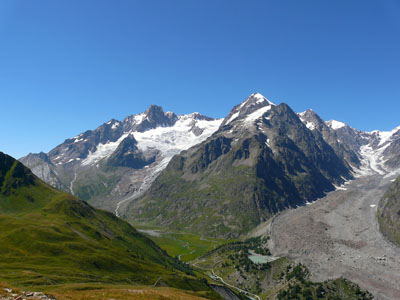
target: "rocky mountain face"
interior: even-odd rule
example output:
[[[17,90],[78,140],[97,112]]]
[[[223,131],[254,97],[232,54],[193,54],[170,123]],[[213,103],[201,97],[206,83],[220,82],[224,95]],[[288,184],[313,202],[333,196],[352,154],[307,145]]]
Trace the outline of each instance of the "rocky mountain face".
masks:
[[[33,173],[44,181],[57,188],[62,188],[62,183],[59,178],[56,172],[55,173],[55,168],[54,164],[50,161],[48,157],[45,153],[42,152],[37,154],[33,154],[31,153],[22,159],[23,163],[31,169]]]
[[[123,121],[111,120],[95,129],[87,131],[67,140],[47,153],[31,154],[20,159],[23,164],[32,169],[33,173],[53,186],[61,189],[79,197],[99,207],[114,211],[118,215],[118,210],[146,189],[174,155],[202,141],[212,134],[219,126],[222,121],[207,117],[197,113],[178,116],[171,112],[164,112],[162,108],[152,104],[144,113],[128,116]]]
[[[383,164],[386,169],[395,169],[400,168],[400,126],[391,131],[383,133],[378,131],[377,134],[380,138],[376,148],[374,149],[379,149],[383,156],[383,160],[384,160]]]
[[[299,114],[300,119],[305,123],[308,128],[314,132],[318,131],[323,137],[326,142],[330,144],[337,154],[345,159],[348,163],[354,167],[354,175],[358,176],[362,176],[370,174],[375,174],[386,175],[389,173],[399,173],[400,161],[399,157],[400,151],[400,126],[390,131],[383,131],[375,130],[371,132],[366,132],[355,129],[344,123],[334,120],[324,122],[317,116],[315,112],[309,110]]]
[[[238,235],[246,232],[279,211],[315,200],[352,177],[352,164],[356,166],[359,162],[357,155],[337,142],[331,141],[333,148],[324,138],[323,130],[328,138],[332,136],[327,125],[321,123],[321,131],[310,130],[287,104],[275,105],[259,94],[253,94],[241,104],[234,107],[216,132],[205,141],[175,156],[145,194],[129,206],[127,217],[140,222],[199,232],[206,232],[210,235]]]
[[[399,246],[400,246],[400,175],[389,187],[380,202],[378,210],[378,219],[380,228],[383,233],[390,241]]]
[[[348,167],[352,165],[353,166],[360,166],[361,163],[358,154],[358,150],[362,144],[352,142],[347,144],[346,140],[352,139],[351,137],[348,139],[344,138],[341,140],[337,133],[334,129],[340,126],[346,127],[346,124],[336,121],[332,121],[326,122],[321,119],[314,111],[310,109],[302,113],[298,113],[299,117],[309,130],[310,130],[315,134],[320,135],[332,148],[338,156],[344,159]],[[352,129],[348,127],[350,130]]]
[[[400,151],[400,126],[390,131],[381,131],[377,130],[370,132],[363,132],[344,124],[344,126],[337,128],[333,128],[340,141],[344,144],[354,149],[360,159],[361,164],[356,171],[356,176],[362,176],[370,174],[375,174],[386,175],[390,173],[394,174],[399,173],[400,165],[400,161],[399,157]]]
[[[157,153],[152,153],[150,156],[146,157],[146,153],[144,153],[139,149],[137,145],[138,143],[135,139],[133,135],[128,135],[118,146],[117,148],[106,161],[106,165],[112,167],[126,167],[134,169],[141,169],[155,162]]]

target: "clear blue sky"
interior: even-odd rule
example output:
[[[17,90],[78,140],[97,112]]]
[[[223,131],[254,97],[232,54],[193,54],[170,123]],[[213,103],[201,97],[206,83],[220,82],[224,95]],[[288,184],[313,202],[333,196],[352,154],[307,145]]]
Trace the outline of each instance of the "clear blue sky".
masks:
[[[168,110],[181,114],[196,111],[214,117],[224,117],[237,104],[257,90],[275,103],[286,102],[297,112],[312,108],[326,120],[335,119],[343,121],[361,130],[388,130],[400,125],[400,0],[275,1],[195,0],[124,1],[78,0],[36,1],[1,0],[0,5],[0,110],[1,114],[0,149],[18,158],[30,152],[48,151],[66,139],[89,129],[93,129],[112,118],[121,119],[128,115],[142,112],[151,104],[157,104]]]

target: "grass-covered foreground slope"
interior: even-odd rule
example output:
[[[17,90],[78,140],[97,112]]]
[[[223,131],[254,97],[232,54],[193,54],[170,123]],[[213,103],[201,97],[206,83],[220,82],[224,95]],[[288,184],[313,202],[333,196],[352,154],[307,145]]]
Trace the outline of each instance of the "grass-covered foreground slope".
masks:
[[[400,177],[398,177],[389,187],[380,202],[378,213],[378,217],[380,228],[383,234],[391,241],[400,247]]]
[[[7,282],[16,286],[51,286],[79,283],[110,283],[150,285],[167,286],[198,292],[202,295],[213,297],[213,293],[204,280],[200,280],[192,275],[190,270],[168,255],[148,238],[138,232],[130,225],[108,212],[96,209],[73,196],[57,190],[42,182],[20,163],[11,157],[0,152],[0,281]]]

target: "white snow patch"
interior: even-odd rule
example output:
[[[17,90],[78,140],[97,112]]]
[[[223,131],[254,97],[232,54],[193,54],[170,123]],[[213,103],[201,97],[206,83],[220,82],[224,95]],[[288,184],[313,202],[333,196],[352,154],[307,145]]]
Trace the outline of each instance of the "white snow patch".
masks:
[[[311,122],[307,122],[305,123],[306,127],[310,130],[314,130],[315,128],[315,124]]]
[[[252,96],[256,99],[257,99],[256,103],[259,104],[259,103],[268,102],[268,105],[272,105],[275,106],[275,104],[267,99],[267,98],[262,95],[263,94],[258,93],[254,93]]]
[[[134,136],[138,143],[138,148],[143,151],[154,149],[160,150],[163,156],[168,158],[166,165],[174,155],[195,145],[201,142],[207,138],[218,129],[223,119],[212,120],[214,121],[200,120],[194,120],[192,115],[183,115],[178,116],[178,120],[172,127],[159,127],[142,132],[134,132]],[[82,161],[82,165],[91,165],[95,164],[104,158],[109,156],[115,151],[118,146],[130,133],[125,133],[116,141],[98,145],[95,152],[90,152],[87,158]],[[196,136],[191,131],[193,126],[194,121],[197,128],[203,129],[202,135]],[[136,115],[135,118],[139,116],[141,115]],[[136,119],[141,119],[141,117]]]
[[[135,132],[135,138],[138,142],[138,148],[144,151],[151,149],[158,149],[166,156],[172,158],[172,156],[179,153],[183,150],[185,150],[203,141],[218,129],[223,119],[217,119],[212,121],[200,120],[195,120],[191,117],[187,115],[178,116],[178,120],[172,127],[160,127],[143,132]],[[190,131],[193,126],[193,120],[195,123],[196,127],[203,129],[202,135],[196,136]]]
[[[388,172],[384,166],[384,162],[386,162],[382,160],[382,154],[384,151],[390,144],[386,144],[386,145],[377,149],[373,149],[371,145],[364,145],[360,147],[360,153],[362,158],[361,162],[361,166],[356,172],[356,177],[371,175],[377,173],[381,175],[384,175]]]
[[[120,122],[117,122],[113,124],[111,128],[114,130],[114,129],[118,128],[118,127],[120,124]]]
[[[266,106],[262,107],[259,109],[248,115],[244,120],[245,123],[253,123],[253,122],[261,117],[268,111],[272,108],[272,105],[268,105],[270,106]]]
[[[375,204],[371,204],[370,206],[371,208],[375,208],[377,206]]]
[[[228,124],[238,117],[239,115],[239,111],[235,112],[237,113],[232,114],[232,115],[226,123],[227,124]]]
[[[383,131],[375,130],[370,133],[375,134],[378,136],[378,137],[380,141],[378,145],[379,146],[381,146],[385,144],[391,140],[394,134],[398,132],[400,130],[400,126],[397,127],[390,131]]]
[[[101,143],[97,145],[95,152],[93,152],[89,151],[89,153],[87,157],[81,162],[83,166],[87,165],[91,165],[95,164],[102,159],[110,155],[115,151],[118,146],[122,141],[124,139],[128,136],[128,133],[127,133],[123,135],[115,142],[110,142],[105,144],[101,144]]]
[[[244,106],[245,106],[250,99],[251,98],[253,97],[254,98],[258,101],[255,102],[258,104],[265,102],[267,102],[269,106],[270,105],[277,106],[272,102],[270,101],[265,97],[261,94],[259,93],[253,93],[255,94],[251,94],[246,101],[242,102],[239,107],[238,110],[239,110]]]
[[[298,115],[303,124],[310,130],[314,130],[315,128],[315,124],[306,120],[304,117],[304,115],[305,115],[307,111],[300,113],[298,113]]]
[[[138,114],[134,116],[134,120],[136,124],[139,124],[147,117],[145,113],[140,113],[142,114]]]
[[[326,124],[333,129],[336,130],[338,129],[346,126],[346,124],[342,122],[334,120],[329,120],[331,121],[327,121]]]
[[[346,190],[348,189],[342,186],[338,186],[334,185],[335,189],[338,190]]]
[[[256,99],[256,101],[248,105],[250,106],[254,106],[258,104],[267,103],[262,107],[250,114],[246,117],[245,122],[250,122],[254,121],[260,117],[273,106],[277,106],[272,102],[270,101],[261,94],[259,93],[255,93],[253,94],[252,94],[243,102],[236,108],[236,112],[232,114],[230,118],[227,120],[226,124],[228,124],[239,117],[241,110],[244,106],[248,104],[251,99]]]

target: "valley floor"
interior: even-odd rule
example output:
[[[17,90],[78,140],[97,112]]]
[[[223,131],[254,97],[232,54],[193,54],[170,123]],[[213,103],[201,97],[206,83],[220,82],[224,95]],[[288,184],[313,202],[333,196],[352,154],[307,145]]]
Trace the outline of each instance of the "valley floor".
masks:
[[[345,189],[339,189],[330,193],[325,197],[309,205],[286,211],[274,218],[270,228],[271,233],[270,250],[274,256],[286,256],[307,266],[313,275],[313,280],[321,281],[341,276],[345,277],[359,284],[362,288],[367,289],[379,299],[400,299],[400,249],[386,240],[381,234],[376,216],[378,204],[392,178],[379,175],[372,175],[358,178],[345,185]]]

